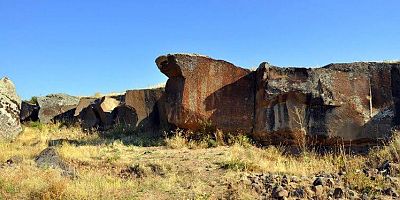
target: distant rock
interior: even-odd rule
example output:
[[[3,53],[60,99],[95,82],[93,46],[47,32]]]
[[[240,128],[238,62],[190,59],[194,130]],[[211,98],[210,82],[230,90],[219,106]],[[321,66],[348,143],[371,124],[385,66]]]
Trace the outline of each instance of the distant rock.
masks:
[[[138,116],[136,112],[135,108],[132,107],[124,104],[123,105],[117,106],[112,112],[113,120],[113,124],[116,125],[122,125],[122,126],[135,128],[138,121]]]
[[[80,115],[83,109],[87,108],[87,107],[95,102],[98,98],[92,97],[82,97],[84,98],[80,98],[79,102],[75,110],[74,116],[76,117]]]
[[[7,78],[2,78],[0,81],[0,138],[7,139],[14,139],[22,130],[20,119],[20,113],[21,101],[18,95],[17,95],[15,87],[11,80]]]
[[[72,118],[75,112],[76,106],[78,105],[79,101],[79,97],[76,97],[65,94],[51,94],[44,97],[39,97],[37,98],[39,107],[40,107],[39,114],[39,119],[41,123],[51,123],[55,119],[59,118],[63,119],[68,118],[66,117]],[[64,115],[63,114],[67,113],[67,115],[62,116]]]
[[[22,101],[21,107],[20,118],[21,122],[38,121],[39,119],[39,111],[40,107],[35,103],[30,102],[26,101]]]
[[[99,125],[103,130],[109,129],[113,127],[113,117],[112,113],[114,109],[120,105],[122,100],[123,96],[105,96],[95,101],[92,106],[94,112],[96,116],[99,121]]]
[[[76,118],[78,118],[79,123],[83,129],[84,130],[88,131],[92,129],[96,129],[100,124],[100,120],[96,114],[93,106],[97,99],[98,98],[94,98],[89,97],[85,98],[81,98],[79,102],[75,111],[74,116]]]
[[[252,131],[254,120],[255,79],[255,72],[238,67],[228,62],[194,54],[168,54],[157,58],[156,63],[161,72],[165,74],[169,79],[166,85],[166,114],[168,121],[180,128],[196,130],[202,127],[206,122],[217,128],[227,132],[237,133],[235,132],[249,133]]]
[[[159,88],[155,89],[129,90],[125,93],[125,105],[134,108],[138,118],[135,127],[138,132],[155,133],[168,129],[169,127],[165,110],[165,95],[164,88]]]

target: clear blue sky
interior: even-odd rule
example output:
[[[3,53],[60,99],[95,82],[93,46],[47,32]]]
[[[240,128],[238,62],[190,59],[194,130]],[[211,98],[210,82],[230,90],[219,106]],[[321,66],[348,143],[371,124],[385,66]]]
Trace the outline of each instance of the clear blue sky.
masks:
[[[199,53],[226,60],[243,67],[256,67],[263,61],[282,66],[314,66],[323,65],[333,62],[343,62],[400,59],[400,0],[394,0],[331,0],[273,0],[145,0],[140,1],[64,0],[0,0],[0,76],[8,76],[15,82],[19,94],[25,99],[35,95],[45,95],[50,93],[63,92],[75,95],[91,95],[98,91],[104,93],[145,87],[166,81],[166,77],[158,71],[154,61],[158,55],[176,52],[186,52]]]

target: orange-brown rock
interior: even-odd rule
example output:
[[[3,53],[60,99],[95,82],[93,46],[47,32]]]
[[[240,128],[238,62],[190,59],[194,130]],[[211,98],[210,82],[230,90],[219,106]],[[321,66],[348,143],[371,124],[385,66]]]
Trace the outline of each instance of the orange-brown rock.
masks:
[[[213,126],[226,132],[237,132],[250,133],[253,127],[254,113],[255,84],[254,73],[249,70],[238,67],[228,62],[221,60],[217,60],[204,56],[193,54],[169,54],[157,58],[156,63],[161,72],[165,74],[169,79],[166,85],[166,114],[169,122],[181,128],[196,130],[200,128],[205,122],[210,122]]]
[[[399,125],[398,114],[400,110],[397,103],[400,96],[399,87],[400,76],[399,71],[399,64],[364,62],[360,63],[333,64],[320,68],[309,69],[301,68],[281,68],[272,66],[267,63],[261,64],[257,71],[256,120],[253,136],[264,143],[273,144],[296,144],[304,138],[315,139],[321,144],[332,144],[336,143],[357,144],[373,142],[390,136],[390,131],[393,126]]]

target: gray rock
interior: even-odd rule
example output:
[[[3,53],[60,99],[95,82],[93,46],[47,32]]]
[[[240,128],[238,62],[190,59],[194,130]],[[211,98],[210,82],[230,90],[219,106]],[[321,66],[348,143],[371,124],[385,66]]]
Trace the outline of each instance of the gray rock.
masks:
[[[50,168],[61,169],[62,171],[62,175],[71,177],[75,177],[76,176],[75,172],[67,163],[62,160],[55,147],[49,147],[45,149],[35,158],[35,161],[38,167],[45,168]]]
[[[39,107],[40,107],[39,114],[39,119],[41,123],[50,123],[56,118],[61,116],[65,113],[70,112],[71,114],[70,118],[71,117],[73,117],[74,112],[79,102],[79,97],[76,97],[65,94],[51,94],[44,97],[39,97],[37,98]],[[61,118],[65,119],[65,116]]]
[[[21,101],[18,95],[17,95],[15,87],[11,80],[7,78],[2,78],[0,81],[0,138],[7,139],[14,139],[22,130],[20,119],[20,113]]]

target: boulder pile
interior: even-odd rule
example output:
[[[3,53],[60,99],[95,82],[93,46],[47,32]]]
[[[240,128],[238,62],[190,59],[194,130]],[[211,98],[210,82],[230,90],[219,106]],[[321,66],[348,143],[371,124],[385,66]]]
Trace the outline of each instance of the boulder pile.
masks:
[[[1,137],[11,137],[21,131],[20,121],[38,120],[44,124],[57,121],[80,124],[84,130],[106,130],[119,125],[126,126],[143,133],[157,133],[175,128],[197,131],[206,124],[225,133],[239,133],[251,136],[262,144],[274,144],[303,145],[310,142],[317,144],[331,146],[336,144],[355,145],[362,145],[376,144],[381,140],[390,138],[392,131],[400,125],[400,63],[359,62],[353,63],[330,64],[320,68],[277,67],[265,62],[260,65],[257,70],[250,70],[239,67],[231,63],[196,54],[169,54],[158,57],[155,61],[160,71],[169,78],[164,88],[135,90],[128,90],[123,95],[105,96],[100,98],[88,97],[82,98],[61,94],[55,94],[37,98],[37,103],[22,102],[22,112],[20,101],[11,82],[7,79],[1,79],[0,90]]]
[[[250,135],[263,144],[278,144],[301,145],[308,142],[315,142],[322,145],[332,145],[336,144],[357,145],[373,144],[380,140],[389,138],[393,128],[400,124],[400,63],[387,63],[365,62],[338,64],[332,64],[319,68],[283,68],[274,66],[263,62],[255,72],[241,68],[227,62],[195,54],[170,54],[158,57],[155,61],[160,71],[169,77],[166,87],[166,114],[169,122],[180,128],[196,130],[206,121],[216,128],[226,132],[235,133],[239,132]]]

